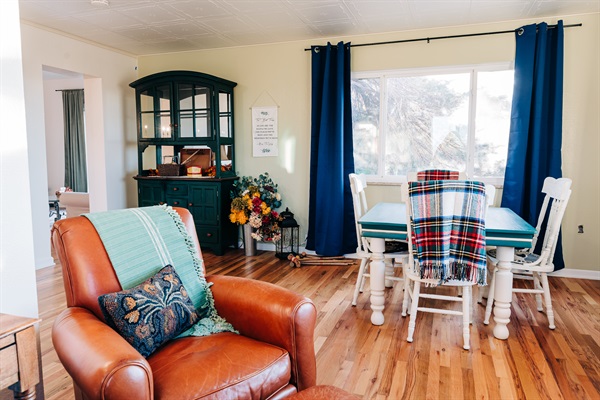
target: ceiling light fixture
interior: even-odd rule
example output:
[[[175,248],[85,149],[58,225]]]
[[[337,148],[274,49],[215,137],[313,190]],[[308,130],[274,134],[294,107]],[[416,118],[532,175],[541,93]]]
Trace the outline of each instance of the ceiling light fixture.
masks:
[[[109,4],[109,0],[90,0],[91,5],[98,6],[108,6]]]

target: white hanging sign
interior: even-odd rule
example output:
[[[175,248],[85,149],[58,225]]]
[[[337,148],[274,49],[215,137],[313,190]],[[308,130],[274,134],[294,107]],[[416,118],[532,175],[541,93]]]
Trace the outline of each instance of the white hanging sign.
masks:
[[[252,107],[252,124],[253,146],[253,157],[263,157],[278,156],[278,106],[270,106],[268,107]]]

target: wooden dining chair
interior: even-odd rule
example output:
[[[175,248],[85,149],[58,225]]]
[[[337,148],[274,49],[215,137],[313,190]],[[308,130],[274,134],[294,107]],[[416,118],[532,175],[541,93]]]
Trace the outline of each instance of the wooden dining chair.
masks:
[[[550,329],[555,329],[554,317],[550,289],[547,274],[554,271],[553,259],[558,240],[561,223],[570,197],[572,180],[567,178],[556,179],[548,176],[544,181],[542,191],[545,195],[539,216],[531,248],[516,253],[511,268],[514,274],[513,279],[533,280],[533,288],[513,288],[512,293],[531,293],[536,295],[537,308],[540,312],[544,311],[542,299],[543,294]],[[494,298],[496,274],[498,270],[498,260],[493,249],[488,252],[488,265],[492,275],[484,319],[484,324],[489,324]],[[544,230],[543,242],[537,254],[535,250],[539,235]]]
[[[349,174],[354,209],[355,225],[358,246],[356,251],[357,255],[361,260],[352,301],[352,305],[356,306],[359,293],[362,293],[364,289],[365,278],[370,278],[370,274],[366,270],[372,254],[369,245],[368,238],[362,237],[362,230],[361,226],[358,222],[363,215],[368,211],[368,207],[365,190],[367,185],[365,176],[353,173]],[[406,258],[408,254],[407,251],[392,251],[392,247],[401,248],[398,243],[386,242],[386,246],[388,250],[384,253],[384,257],[386,264],[386,281],[403,281],[403,279],[394,275],[393,268],[396,267],[402,268],[402,260]]]
[[[406,201],[407,222],[407,233],[409,241],[409,253],[408,262],[404,265],[405,291],[401,315],[405,316],[410,305],[410,317],[407,340],[412,343],[418,311],[463,316],[463,348],[468,350],[470,346],[470,331],[472,295],[472,285],[486,285],[485,216],[487,208],[485,185],[481,182],[447,180],[449,181],[422,181],[410,182],[402,186],[403,197]],[[421,292],[421,284],[428,286],[455,286],[464,288],[461,296]],[[422,298],[462,303],[461,311],[451,309],[418,306]]]

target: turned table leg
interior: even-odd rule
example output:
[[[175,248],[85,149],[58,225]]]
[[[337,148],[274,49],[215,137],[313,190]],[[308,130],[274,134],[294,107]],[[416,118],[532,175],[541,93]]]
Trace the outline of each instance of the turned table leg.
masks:
[[[385,247],[384,239],[372,238],[370,243],[372,254],[370,265],[370,287],[371,291],[370,296],[370,300],[372,312],[371,321],[373,325],[382,325],[384,322],[383,312],[384,308],[385,272],[385,266],[383,254]]]
[[[508,247],[498,246],[496,255],[498,260],[496,276],[494,300],[494,320],[496,323],[493,330],[494,336],[499,339],[507,339],[509,336],[509,331],[507,326],[510,322],[513,279],[513,274],[511,268],[514,257],[514,247]]]

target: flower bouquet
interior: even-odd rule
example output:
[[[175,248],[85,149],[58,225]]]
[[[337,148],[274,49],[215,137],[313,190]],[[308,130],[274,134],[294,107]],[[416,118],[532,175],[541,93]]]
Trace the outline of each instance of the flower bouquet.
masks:
[[[255,178],[248,176],[242,177],[234,183],[231,193],[232,202],[231,205],[230,222],[242,225],[249,224],[254,230],[252,234],[253,238],[260,241],[275,242],[280,240],[281,236],[279,223],[282,219],[275,209],[281,206],[281,196],[277,191],[277,185],[273,182],[268,173],[264,173]]]

